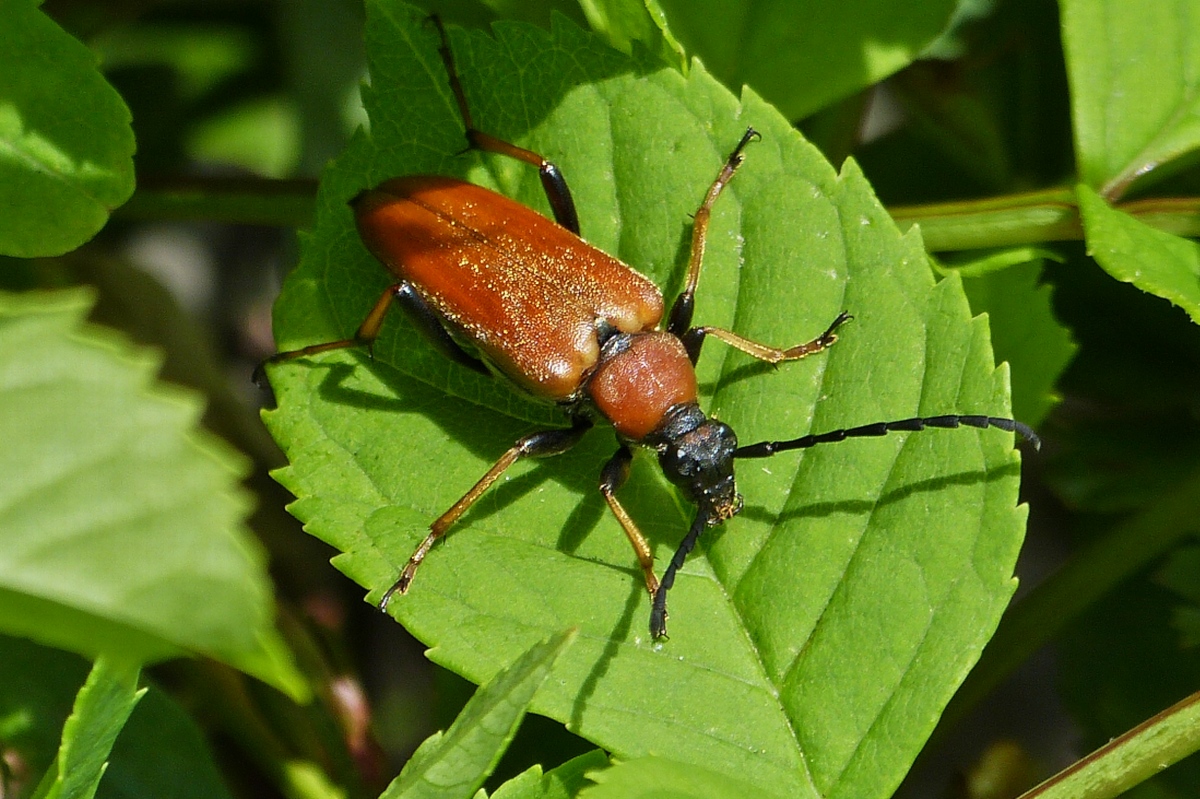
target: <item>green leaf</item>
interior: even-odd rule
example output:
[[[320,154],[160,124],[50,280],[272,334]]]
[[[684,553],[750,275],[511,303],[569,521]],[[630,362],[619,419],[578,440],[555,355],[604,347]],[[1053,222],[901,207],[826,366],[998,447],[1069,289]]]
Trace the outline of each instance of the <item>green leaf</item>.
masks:
[[[952,0],[923,0],[899,4],[885,0],[851,0],[834,4],[820,0],[763,0],[751,3],[730,3],[723,0],[658,0],[670,31],[690,56],[698,57],[714,77],[733,89],[747,84],[776,106],[787,119],[798,120],[837,100],[876,83],[910,64],[946,27],[957,4]]]
[[[202,732],[193,718],[165,692],[150,685],[145,695],[134,710],[112,749],[111,761],[97,792],[100,799],[143,799],[169,796],[175,799],[231,799]]]
[[[138,690],[139,667],[129,662],[101,658],[95,664],[86,682],[77,695],[72,713],[63,727],[61,744],[56,761],[41,783],[35,796],[39,799],[89,799],[95,794],[97,786],[107,767],[107,761],[114,742],[145,689]]]
[[[538,764],[502,784],[492,795],[492,799],[572,799],[588,782],[586,774],[606,768],[609,764],[607,756],[601,750],[595,750],[574,758],[544,774]]]
[[[1111,201],[1123,195],[1134,180],[1156,168],[1200,147],[1200,47],[1194,34],[1200,27],[1200,0],[1158,0],[1144,5],[1123,0],[1061,0],[1064,46],[1071,88],[1077,162],[1081,180]]]
[[[436,733],[421,744],[400,774],[382,794],[383,799],[451,799],[472,797],[495,767],[515,734],[535,694],[546,680],[555,662],[576,638],[577,631],[569,630],[532,647],[509,667],[499,672],[477,691],[445,733]]]
[[[651,756],[628,761],[592,775],[592,779],[600,784],[582,791],[579,799],[648,799],[652,797],[687,797],[697,799],[737,799],[741,797],[754,796],[769,799],[777,794],[764,792],[762,788],[722,774],[713,772],[697,765],[686,765],[662,758]]]
[[[79,247],[103,227],[111,210],[126,201],[134,189],[133,162],[134,143],[129,112],[122,100],[96,69],[96,57],[82,44],[67,34],[39,10],[36,0],[10,0],[0,5],[0,30],[5,31],[4,46],[0,51],[0,187],[0,254],[28,257],[59,254]]]
[[[1039,285],[1042,266],[1041,259],[962,281],[973,313],[988,313],[996,360],[1010,364],[1012,371],[1012,409],[1015,417],[1034,427],[1039,426],[1049,412],[1061,400],[1055,391],[1056,382],[1070,362],[1076,349],[1070,331],[1055,318],[1052,305],[1052,288],[1048,285]]]
[[[152,382],[158,359],[107,330],[81,324],[93,301],[88,291],[0,296],[0,441],[0,469],[5,474],[0,497],[0,629],[87,655],[110,653],[145,662],[191,651],[210,655],[302,696],[305,689],[272,625],[273,604],[262,554],[242,524],[248,505],[236,482],[246,467],[243,458],[215,438],[195,428],[203,405],[193,393]]]
[[[1154,229],[1130,216],[1109,206],[1101,196],[1087,186],[1079,185],[1076,190],[1089,253],[1103,269],[1115,278],[1163,298],[1182,308],[1196,322],[1200,322],[1200,246],[1196,242]]]
[[[479,683],[534,643],[570,623],[581,632],[532,707],[624,759],[651,753],[732,776],[784,796],[890,796],[992,630],[1013,589],[1012,568],[1023,530],[1024,511],[1015,507],[1019,460],[1006,433],[959,430],[856,441],[748,464],[738,476],[748,506],[740,517],[705,535],[671,593],[671,641],[653,642],[646,631],[650,604],[632,552],[596,490],[600,468],[617,444],[602,427],[558,459],[519,464],[472,508],[426,561],[410,593],[393,602],[393,613],[430,648],[429,658]],[[452,44],[477,125],[547,155],[569,176],[587,239],[648,274],[672,296],[680,287],[695,208],[748,123],[763,133],[714,211],[698,305],[698,323],[730,327],[752,338],[782,345],[813,338],[843,309],[856,315],[830,352],[774,371],[714,342],[699,363],[705,405],[749,442],[926,413],[1007,412],[1007,372],[995,369],[984,320],[972,320],[957,278],[934,284],[918,234],[900,236],[852,162],[838,176],[777,112],[748,91],[739,102],[698,67],[688,77],[628,60],[566,24],[549,33],[505,24],[491,37],[452,31]],[[435,518],[461,496],[516,438],[562,416],[435,354],[398,314],[387,322],[372,359],[345,350],[281,364],[270,372],[280,406],[265,417],[293,464],[277,476],[299,499],[291,508],[311,532],[342,551],[334,564],[379,598]],[[346,202],[364,187],[405,172],[465,175],[545,210],[539,180],[526,165],[463,151],[462,128],[437,51],[437,34],[417,13],[374,2],[368,6],[371,136],[361,135],[323,176],[317,224],[276,308],[276,334],[285,349],[352,334],[391,279],[360,246]],[[693,512],[661,477],[651,454],[640,453],[621,496],[663,565],[678,546]]]
[[[166,67],[171,70],[180,94],[190,102],[195,102],[205,95],[253,68],[256,57],[256,40],[249,30],[232,25],[221,25],[209,20],[193,23],[156,21],[143,17],[120,25],[104,26],[89,41],[89,48],[96,53],[105,70],[140,69],[151,67]]]

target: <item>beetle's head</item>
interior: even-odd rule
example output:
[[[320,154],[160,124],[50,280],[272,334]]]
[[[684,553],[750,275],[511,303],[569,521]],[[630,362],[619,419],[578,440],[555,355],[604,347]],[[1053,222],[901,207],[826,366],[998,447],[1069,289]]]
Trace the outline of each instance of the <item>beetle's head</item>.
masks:
[[[672,409],[659,430],[656,443],[660,465],[666,477],[683,491],[686,497],[704,513],[708,525],[718,524],[741,512],[743,500],[736,487],[733,463],[738,438],[729,426],[719,421],[707,418],[693,402]]]

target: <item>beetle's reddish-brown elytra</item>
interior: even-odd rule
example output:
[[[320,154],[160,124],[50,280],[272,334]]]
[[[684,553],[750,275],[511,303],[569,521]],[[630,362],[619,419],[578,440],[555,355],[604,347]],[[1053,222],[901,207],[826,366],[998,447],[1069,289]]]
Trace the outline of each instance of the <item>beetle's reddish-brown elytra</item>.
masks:
[[[565,407],[572,421],[571,427],[536,432],[519,439],[459,501],[437,519],[381,602],[383,609],[395,595],[407,592],[422,561],[439,538],[516,460],[560,454],[574,446],[597,419],[612,424],[618,439],[617,451],[601,470],[599,488],[634,549],[652,602],[650,632],[656,639],[666,635],[666,594],[701,532],[736,515],[743,508],[734,477],[734,461],[858,437],[963,425],[1015,432],[1038,445],[1031,429],[1009,418],[953,414],[896,420],[740,447],[730,426],[708,417],[699,407],[694,366],[709,335],[769,363],[798,360],[826,349],[837,341],[837,329],[852,317],[843,311],[815,339],[786,349],[764,345],[722,328],[691,325],[711,209],[743,161],[745,147],[759,135],[749,128],[722,165],[695,213],[690,255],[684,286],[662,325],[665,306],[661,292],[648,278],[582,240],[572,197],[560,170],[540,155],[475,130],[441,23],[434,20],[441,34],[443,59],[472,147],[517,158],[537,166],[556,221],[492,191],[456,179],[432,176],[395,177],[360,193],[351,201],[362,243],[397,278],[376,303],[352,337],[276,354],[267,363],[288,360],[346,347],[372,346],[391,304],[397,300],[436,347],[458,363],[483,372],[499,372],[529,394]],[[659,582],[651,548],[616,496],[629,474],[633,445],[655,449],[664,473],[698,509],[694,520]]]

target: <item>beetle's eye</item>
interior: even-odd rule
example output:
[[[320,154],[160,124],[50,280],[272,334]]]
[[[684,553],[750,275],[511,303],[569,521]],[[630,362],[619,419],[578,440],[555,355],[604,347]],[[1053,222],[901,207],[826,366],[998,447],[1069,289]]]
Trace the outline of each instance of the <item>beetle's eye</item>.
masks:
[[[682,476],[691,478],[696,475],[700,469],[700,465],[695,458],[690,456],[687,450],[683,448],[675,448],[673,462],[676,472]]]
[[[664,449],[660,456],[660,465],[666,475],[674,482],[679,483],[690,482],[700,470],[700,465],[691,453],[686,445],[673,445]]]

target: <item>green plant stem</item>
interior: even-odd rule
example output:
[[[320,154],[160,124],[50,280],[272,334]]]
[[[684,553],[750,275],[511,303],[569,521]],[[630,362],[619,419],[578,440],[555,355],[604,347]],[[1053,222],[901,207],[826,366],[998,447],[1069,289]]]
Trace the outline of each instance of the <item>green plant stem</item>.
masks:
[[[142,221],[210,221],[241,224],[303,228],[311,227],[315,214],[316,180],[276,180],[261,178],[218,179],[214,178],[181,178],[172,180],[139,179],[138,187],[131,199],[113,214],[120,219]]]
[[[888,210],[903,231],[919,224],[927,249],[934,252],[1002,247],[1053,241],[1082,240],[1083,234],[1074,192],[1066,189],[1044,191],[959,202],[893,207]],[[1116,208],[1130,214],[1150,226],[1177,235],[1191,237],[1200,236],[1200,198],[1147,199],[1117,204]]]
[[[1180,702],[1113,740],[1081,760],[1022,795],[1021,799],[1108,799],[1121,794],[1200,748],[1200,693],[1195,693]]]
[[[1078,552],[1052,576],[1037,587],[1005,615],[975,668],[948,706],[935,733],[937,739],[948,733],[961,718],[1018,666],[1109,590],[1153,561],[1187,535],[1200,530],[1200,471],[1189,477],[1170,492],[1150,503],[1145,510],[1121,523]]]
[[[888,210],[903,231],[919,224],[927,250],[932,251],[960,250],[1006,246],[1061,240],[1082,239],[1082,230],[1073,190],[1054,190],[996,197],[979,200],[894,207]]]
[[[1123,203],[1117,203],[1115,207],[1128,213],[1143,222],[1160,230],[1183,237],[1194,238],[1200,236],[1200,198],[1149,198]]]
[[[1073,190],[1055,189],[968,201],[892,207],[890,213],[903,231],[920,224],[926,248],[934,252],[1002,247],[1053,241],[1082,240],[1083,233]],[[115,212],[119,218],[138,221],[193,220],[304,228],[311,226],[315,211],[316,181],[299,180],[186,178],[168,181],[142,179],[131,200]],[[1143,199],[1115,206],[1154,228],[1184,237],[1200,237],[1200,197]]]

